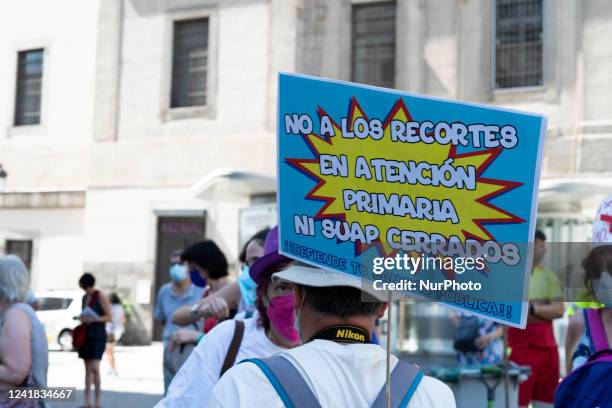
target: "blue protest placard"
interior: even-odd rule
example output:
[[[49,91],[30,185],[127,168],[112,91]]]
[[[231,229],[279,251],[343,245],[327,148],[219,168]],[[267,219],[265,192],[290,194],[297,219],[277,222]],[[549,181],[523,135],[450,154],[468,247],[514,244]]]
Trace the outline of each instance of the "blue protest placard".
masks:
[[[375,290],[389,290],[422,299],[437,301],[448,306],[517,327],[526,325],[526,301],[532,257],[530,244],[534,234],[538,187],[546,119],[541,115],[405,93],[399,91],[291,74],[280,74],[278,109],[278,191],[281,253],[310,264],[360,277]]]

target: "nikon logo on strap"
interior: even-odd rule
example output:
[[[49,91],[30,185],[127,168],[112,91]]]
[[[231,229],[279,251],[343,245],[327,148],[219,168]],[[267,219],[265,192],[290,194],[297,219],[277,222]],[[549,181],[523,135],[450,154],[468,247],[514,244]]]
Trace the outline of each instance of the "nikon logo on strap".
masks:
[[[359,343],[369,343],[370,339],[368,331],[356,326],[344,325],[336,325],[323,329],[314,335],[311,340],[318,339],[330,340],[338,342]]]
[[[339,339],[347,339],[356,341],[361,342],[365,342],[365,336],[362,334],[356,333],[354,332],[350,329],[337,329],[336,337]]]

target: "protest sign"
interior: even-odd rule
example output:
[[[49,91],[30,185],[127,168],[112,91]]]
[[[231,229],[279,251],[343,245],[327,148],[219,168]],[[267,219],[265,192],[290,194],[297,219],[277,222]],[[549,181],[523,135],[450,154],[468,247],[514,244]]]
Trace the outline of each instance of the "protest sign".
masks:
[[[307,263],[360,277],[376,290],[392,290],[402,294],[440,302],[451,307],[518,327],[526,325],[525,307],[532,256],[528,243],[533,241],[541,158],[546,121],[541,115],[404,93],[399,91],[291,74],[280,74],[278,110],[278,185],[281,253]]]

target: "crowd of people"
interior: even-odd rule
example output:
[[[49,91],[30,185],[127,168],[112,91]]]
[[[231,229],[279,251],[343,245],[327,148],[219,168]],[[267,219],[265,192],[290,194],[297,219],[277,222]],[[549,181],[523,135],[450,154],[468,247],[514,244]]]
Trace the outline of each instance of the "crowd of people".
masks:
[[[262,231],[247,242],[241,253],[242,268],[237,281],[211,295],[177,307],[167,324],[192,325],[214,319],[215,329],[204,329],[199,336],[173,336],[172,340],[180,345],[184,340],[196,343],[189,357],[175,367],[175,375],[158,407],[197,406],[208,400],[208,406],[290,406],[291,401],[319,406],[375,406],[381,395],[385,377],[379,370],[384,366],[382,348],[372,343],[376,317],[381,317],[387,305],[383,302],[363,302],[360,282],[344,275],[296,263],[278,253],[278,233],[275,227],[268,234],[263,247],[260,242],[267,231]],[[506,356],[516,365],[529,367],[529,374],[518,389],[518,405],[522,407],[571,406],[560,383],[560,369],[558,348],[553,329],[553,321],[564,316],[563,288],[557,275],[543,264],[546,247],[546,235],[537,230],[534,239],[532,272],[530,276],[527,328],[521,329],[507,328],[508,348],[503,345],[504,328],[501,324],[463,314],[451,316],[458,329],[454,347],[458,350],[458,364],[463,366],[498,365]],[[565,344],[568,382],[575,370],[599,355],[599,347],[609,351],[612,338],[612,225],[609,234],[593,231],[593,248],[583,263],[588,288],[592,288],[590,302],[579,302],[581,309],[571,317]],[[410,399],[410,406],[455,406],[452,392],[443,384],[418,372],[412,394],[399,395]],[[342,327],[354,333],[363,333],[364,344],[354,344],[335,337],[330,328]],[[208,279],[207,269],[193,261],[194,247],[185,250],[188,255],[181,257],[187,269],[200,272],[198,278]],[[596,346],[587,316],[602,328],[604,346]],[[413,367],[408,367],[403,375],[410,380]],[[394,370],[401,371],[400,365],[394,360]],[[585,393],[573,392],[576,399]],[[358,373],[369,372],[367,379]],[[402,392],[408,390],[393,383]]]
[[[279,254],[278,231],[277,227],[260,231],[248,240],[240,253],[240,271],[235,282],[229,278],[228,261],[218,246],[211,240],[204,240],[172,253],[169,275],[171,281],[161,287],[156,298],[154,318],[163,324],[163,354],[164,397],[155,407],[332,406],[385,406],[387,354],[374,340],[376,321],[384,315],[389,304],[372,293],[364,292],[359,278],[302,264]],[[587,389],[593,399],[610,397],[610,380],[601,373],[610,373],[612,334],[612,225],[603,225],[609,233],[594,230],[592,248],[582,263],[592,299],[571,317],[566,338],[567,378],[560,384],[559,355],[552,322],[564,315],[562,288],[554,272],[542,265],[546,236],[538,230],[534,240],[534,261],[530,280],[528,324],[525,329],[507,329],[508,349],[502,343],[504,328],[497,323],[460,314],[452,317],[458,328],[454,346],[459,352],[458,363],[464,365],[498,364],[508,352],[510,361],[530,368],[530,375],[519,387],[519,406],[578,406]],[[28,271],[22,261],[14,255],[0,256],[0,407],[7,406],[6,391],[12,387],[43,387],[47,384],[48,346],[45,331],[29,301]],[[84,292],[80,325],[74,331],[74,344],[85,365],[85,407],[100,406],[100,361],[106,349],[112,372],[116,373],[113,345],[123,335],[126,319],[119,297],[114,293],[108,297],[96,288],[94,275],[84,273],[78,283]],[[391,406],[426,407],[455,407],[453,391],[446,384],[423,373],[420,368],[391,356]],[[612,205],[599,211],[611,212]]]

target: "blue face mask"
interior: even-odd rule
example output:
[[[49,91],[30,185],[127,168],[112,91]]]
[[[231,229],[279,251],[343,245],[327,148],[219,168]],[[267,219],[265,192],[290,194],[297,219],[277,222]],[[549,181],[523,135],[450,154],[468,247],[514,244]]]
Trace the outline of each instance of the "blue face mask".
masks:
[[[244,265],[239,276],[238,281],[239,288],[243,299],[246,305],[253,306],[255,302],[256,296],[256,292],[257,284],[250,278],[248,265]]]
[[[597,300],[608,308],[612,308],[612,274],[607,271],[602,271],[600,279],[594,279],[590,282],[592,282],[593,291]]]
[[[185,280],[187,276],[187,268],[185,265],[179,264],[175,264],[173,265],[172,265],[169,271],[170,276],[173,282],[181,282]]]
[[[194,269],[189,272],[190,273],[190,277],[193,284],[199,287],[206,287],[207,285],[207,278],[202,278],[199,272],[195,269]]]

